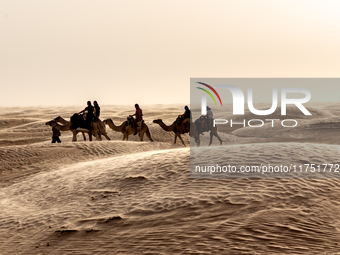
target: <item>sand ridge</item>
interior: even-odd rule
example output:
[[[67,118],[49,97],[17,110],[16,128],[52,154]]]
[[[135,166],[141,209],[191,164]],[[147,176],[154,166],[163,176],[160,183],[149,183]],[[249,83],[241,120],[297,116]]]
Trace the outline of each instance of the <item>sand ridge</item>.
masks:
[[[139,254],[143,253],[156,254],[308,254],[339,253],[339,220],[337,216],[340,205],[340,186],[337,178],[321,179],[222,179],[190,178],[190,155],[195,150],[208,150],[209,134],[205,133],[201,138],[202,148],[184,147],[181,143],[173,144],[174,134],[163,130],[157,125],[152,123],[153,119],[161,118],[169,126],[184,109],[181,105],[143,106],[145,122],[149,126],[154,142],[147,140],[140,142],[137,136],[130,136],[128,142],[122,140],[122,135],[106,127],[111,141],[83,141],[82,136],[78,134],[78,142],[72,142],[71,132],[62,132],[62,144],[51,144],[51,129],[43,123],[60,115],[66,119],[82,108],[76,107],[63,107],[54,109],[42,108],[31,109],[23,108],[6,109],[0,113],[0,235],[0,254]],[[283,128],[277,135],[271,134],[266,127],[256,132],[247,128],[235,130],[220,130],[219,134],[223,141],[222,147],[214,137],[212,146],[217,150],[213,158],[206,158],[206,162],[220,160],[237,164],[258,164],[262,162],[280,163],[288,161],[296,163],[337,163],[340,147],[334,137],[340,122],[334,109],[331,114],[324,104],[312,120],[301,119],[301,125],[295,129],[295,137]],[[127,115],[133,113],[132,107],[120,106],[102,106],[102,119],[111,118],[118,124],[124,121]],[[186,144],[194,145],[187,134],[182,136]],[[223,114],[216,109],[216,115]],[[324,141],[317,136],[325,136]]]

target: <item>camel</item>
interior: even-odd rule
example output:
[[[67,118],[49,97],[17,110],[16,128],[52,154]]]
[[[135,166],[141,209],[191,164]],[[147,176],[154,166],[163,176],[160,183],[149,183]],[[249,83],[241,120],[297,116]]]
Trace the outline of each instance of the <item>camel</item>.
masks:
[[[62,131],[70,131],[73,133],[73,137],[72,141],[77,141],[77,133],[80,132],[85,132],[89,134],[89,140],[92,141],[92,134],[95,134],[96,139],[100,140],[98,133],[97,127],[93,122],[91,125],[91,130],[89,130],[81,128],[75,129],[71,129],[72,123],[70,122],[68,122],[68,124],[61,125],[59,124],[54,120],[50,121],[45,123],[45,124],[56,128],[57,130]]]
[[[111,140],[108,136],[106,130],[105,124],[99,119],[98,120],[98,121],[93,123],[97,124],[97,131],[98,129],[99,140],[101,140],[101,135],[105,135],[104,136],[107,140]],[[61,117],[59,116],[54,119],[57,122],[59,122],[64,125],[70,123]],[[80,132],[82,132],[84,140],[85,141],[86,141],[86,137],[85,136],[84,131],[80,131],[76,130],[77,134]],[[94,134],[93,134],[94,136],[96,135]]]
[[[195,130],[194,131],[192,137],[194,137],[198,147],[199,145],[200,147],[200,140],[199,135],[200,137],[199,131],[201,128],[202,123],[200,119],[197,119],[193,125]],[[222,140],[219,136],[217,132],[217,128],[216,124],[214,128],[213,126],[210,131],[210,142],[208,146],[210,146],[211,145],[213,136],[218,137],[216,138],[220,141],[220,145],[222,145]],[[198,127],[199,125],[200,127]]]
[[[129,126],[127,121],[124,121],[121,125],[117,126],[116,126],[112,120],[113,119],[107,119],[103,121],[103,123],[108,125],[111,129],[117,132],[121,132],[123,135],[123,141],[126,140],[128,141],[128,136],[135,133],[134,129],[130,124]],[[151,142],[153,142],[153,140],[151,136],[151,134],[148,127],[144,122],[145,121],[141,121],[136,124],[138,124],[137,131],[139,135],[140,139],[140,141],[143,141],[143,137],[145,133]]]
[[[102,122],[105,124],[106,126],[106,124],[113,130],[117,132],[119,132],[123,133],[123,142],[126,138],[126,134],[125,136],[126,130],[126,125],[127,121],[123,122],[120,126],[116,126],[114,123],[111,119],[107,119]]]
[[[182,129],[181,124],[178,124],[177,121],[175,121],[169,126],[166,125],[162,120],[163,119],[157,119],[152,122],[160,125],[162,129],[168,132],[172,132],[171,131],[175,133],[174,145],[175,144],[178,136],[184,146],[186,146],[181,136],[182,132],[183,133]],[[184,133],[186,133],[185,131]]]
[[[64,119],[60,116],[59,116],[54,119],[55,121],[60,123],[64,125],[70,123]],[[84,131],[76,131],[78,135],[79,132],[80,132],[82,133],[84,141],[86,141],[85,131],[84,133]]]

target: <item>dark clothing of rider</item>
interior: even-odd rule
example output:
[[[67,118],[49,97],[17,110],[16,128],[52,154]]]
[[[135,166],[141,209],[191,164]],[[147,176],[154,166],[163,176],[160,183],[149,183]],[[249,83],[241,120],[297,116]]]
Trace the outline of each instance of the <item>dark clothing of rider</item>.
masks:
[[[138,134],[137,133],[137,122],[141,121],[142,119],[143,121],[143,117],[142,110],[137,103],[136,105],[135,103],[135,107],[136,111],[134,115],[132,116],[136,116],[136,117],[133,123],[132,122],[132,127],[133,127],[135,132],[134,135]]]
[[[190,120],[191,118],[191,112],[188,106],[186,106],[184,107],[185,111],[181,116],[180,114],[180,123],[184,122],[182,121],[189,118]]]
[[[96,117],[99,118],[100,114],[100,108],[98,104],[96,104],[94,105],[95,113]]]
[[[184,119],[191,118],[191,112],[188,108],[188,110],[186,110],[183,116],[184,116]]]
[[[94,116],[94,108],[89,100],[87,103],[87,107],[83,110],[80,112],[78,113],[80,114],[85,112],[87,114],[84,117],[86,116],[86,121],[84,118],[84,120],[86,123],[86,128],[91,129],[91,122]]]
[[[182,133],[188,132],[189,127],[188,124],[189,122],[188,121],[184,121],[184,120],[189,119],[191,119],[191,112],[188,106],[186,106],[184,107],[185,111],[184,114],[180,115],[178,119],[179,123],[180,124],[181,124],[182,129]]]
[[[138,107],[137,109],[136,107],[136,113],[135,114],[137,122],[138,121],[143,120],[143,118],[142,109]]]
[[[93,120],[92,119],[94,115],[94,107],[91,105],[90,105],[86,107],[85,110],[86,112],[87,110],[87,121]]]

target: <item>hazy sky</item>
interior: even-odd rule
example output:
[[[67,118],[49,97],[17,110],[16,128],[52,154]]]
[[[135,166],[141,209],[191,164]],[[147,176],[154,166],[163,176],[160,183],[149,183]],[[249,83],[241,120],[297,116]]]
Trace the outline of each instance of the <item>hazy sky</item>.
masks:
[[[55,1],[45,0],[0,0],[0,106],[53,105],[85,105],[87,100],[98,100],[100,104],[123,104],[190,103],[190,77],[339,77],[340,57],[340,14],[340,1],[336,0],[217,0],[213,1],[183,0],[116,1],[74,0]]]

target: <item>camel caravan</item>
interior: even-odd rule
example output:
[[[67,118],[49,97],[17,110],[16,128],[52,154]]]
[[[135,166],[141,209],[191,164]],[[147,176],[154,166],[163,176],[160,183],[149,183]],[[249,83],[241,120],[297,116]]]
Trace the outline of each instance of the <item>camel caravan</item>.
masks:
[[[59,116],[45,124],[52,127],[53,136],[52,137],[52,143],[61,142],[59,138],[60,134],[60,131],[71,131],[73,135],[72,141],[77,141],[77,134],[82,133],[84,141],[86,141],[85,133],[87,133],[90,141],[92,141],[92,136],[101,141],[103,136],[108,140],[112,140],[107,136],[106,125],[107,125],[113,130],[123,134],[123,140],[129,141],[128,140],[129,135],[138,135],[141,141],[143,141],[145,135],[152,143],[153,141],[150,130],[143,120],[142,110],[137,103],[135,105],[136,113],[128,116],[126,121],[119,125],[115,125],[112,119],[107,119],[103,121],[99,120],[100,112],[100,108],[96,100],[93,107],[89,100],[85,109],[71,116],[70,121],[68,121]],[[165,132],[173,132],[175,135],[174,143],[176,145],[177,137],[181,140],[182,144],[186,146],[181,136],[183,134],[189,133],[190,137],[193,137],[197,145],[200,146],[200,135],[210,131],[210,147],[214,135],[219,140],[221,146],[222,145],[222,141],[217,132],[217,127],[213,125],[213,114],[210,108],[207,105],[207,115],[202,116],[193,123],[191,120],[191,112],[186,105],[184,114],[178,116],[176,120],[171,125],[167,125],[160,119],[153,120],[153,122],[159,125]]]

